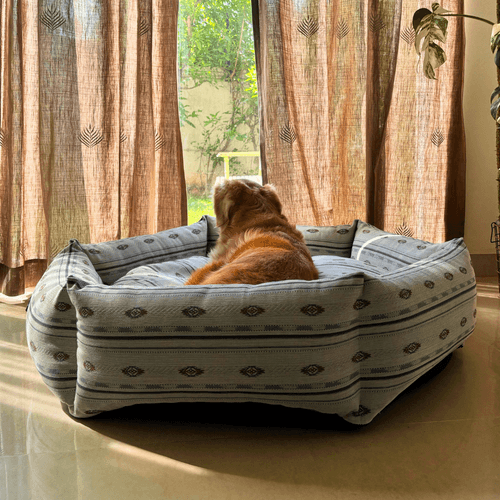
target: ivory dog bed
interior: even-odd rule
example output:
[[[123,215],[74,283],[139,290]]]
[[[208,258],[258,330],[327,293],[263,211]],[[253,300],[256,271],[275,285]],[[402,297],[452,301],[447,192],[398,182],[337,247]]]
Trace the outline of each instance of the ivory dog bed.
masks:
[[[206,216],[195,224],[150,235],[97,244],[81,244],[74,239],[53,261],[36,288],[27,311],[27,334],[31,355],[44,382],[76,418],[84,418],[121,407],[141,403],[201,401],[240,402],[262,402],[338,414],[351,423],[366,424],[406,388],[462,344],[475,328],[476,286],[469,253],[461,238],[438,245],[385,232],[357,219],[351,226],[316,227],[300,226],[321,276],[315,281],[294,280],[253,285],[222,285],[182,286],[192,271],[207,262],[207,253],[218,237],[213,218]]]

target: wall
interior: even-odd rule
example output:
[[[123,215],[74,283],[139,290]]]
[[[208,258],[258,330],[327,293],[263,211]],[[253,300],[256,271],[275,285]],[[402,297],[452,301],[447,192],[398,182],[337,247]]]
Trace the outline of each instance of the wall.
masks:
[[[200,184],[200,155],[193,145],[193,142],[199,143],[203,141],[204,121],[211,114],[228,112],[231,108],[231,96],[229,83],[221,82],[216,87],[206,83],[191,89],[181,91],[181,97],[185,97],[184,104],[189,106],[188,112],[201,110],[199,118],[188,118],[196,127],[194,128],[187,124],[181,127],[186,181],[188,186]],[[242,163],[238,170],[248,172],[258,169],[259,162],[258,158],[245,158],[241,157],[237,159]],[[240,141],[233,139],[226,150],[231,151],[235,148],[239,151],[249,151],[258,150],[258,139],[255,149],[251,142],[246,145]],[[222,164],[215,174],[224,176],[224,168]],[[239,127],[238,132],[244,134],[249,131],[248,127]],[[193,86],[190,81],[186,87]],[[230,172],[236,174],[240,172]]]
[[[464,107],[467,159],[467,178],[465,240],[470,252],[475,255],[474,265],[478,275],[490,274],[495,264],[494,260],[495,246],[490,243],[490,223],[498,218],[496,168],[495,123],[489,111],[491,93],[497,87],[496,70],[490,45],[491,26],[473,19],[465,19],[466,35]],[[496,22],[496,0],[464,0],[464,10],[466,14],[478,16]],[[489,266],[490,272],[483,272],[478,268],[484,265]],[[442,6],[446,8],[445,1]]]

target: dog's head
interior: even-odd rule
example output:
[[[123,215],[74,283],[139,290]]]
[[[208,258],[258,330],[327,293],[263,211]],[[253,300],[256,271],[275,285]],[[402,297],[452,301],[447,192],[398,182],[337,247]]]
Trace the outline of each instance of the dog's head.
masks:
[[[214,190],[214,209],[216,217],[217,226],[223,230],[230,226],[237,227],[246,221],[250,221],[263,216],[282,216],[282,206],[275,189],[272,185],[268,184],[263,186],[250,180],[244,179],[238,179],[228,180],[224,180],[216,184]]]

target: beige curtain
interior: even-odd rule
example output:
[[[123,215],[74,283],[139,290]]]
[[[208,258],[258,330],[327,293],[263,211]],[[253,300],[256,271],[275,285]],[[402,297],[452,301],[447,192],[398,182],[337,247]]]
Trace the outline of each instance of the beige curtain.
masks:
[[[51,258],[74,237],[84,243],[105,241],[155,232],[187,223],[187,208],[177,101],[177,28],[178,0],[1,0],[0,5],[0,189],[1,211],[0,250],[0,293],[17,296],[36,284]]]
[[[415,33],[412,24],[413,13],[420,7],[430,8],[432,2],[408,0],[254,0],[253,6],[261,125],[261,154],[265,181],[274,183],[283,199],[285,211],[295,223],[325,225],[344,223],[360,218],[380,228],[436,242],[463,235],[465,212],[465,143],[462,110],[464,58],[464,33],[462,19],[449,17],[448,43],[444,45],[448,60],[437,72],[437,81],[427,80],[418,66],[414,46]],[[462,13],[464,0],[448,0],[443,6],[453,12]]]

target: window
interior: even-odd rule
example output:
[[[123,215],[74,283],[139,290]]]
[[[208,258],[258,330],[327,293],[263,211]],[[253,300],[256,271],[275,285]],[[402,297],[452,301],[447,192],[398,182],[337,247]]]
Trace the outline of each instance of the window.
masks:
[[[211,196],[214,183],[221,176],[251,176],[254,180],[261,181],[258,156],[259,136],[258,104],[251,4],[251,0],[180,0],[178,48],[179,80],[179,107],[184,154],[184,162],[188,194],[189,223],[195,222],[204,214],[213,214]]]

